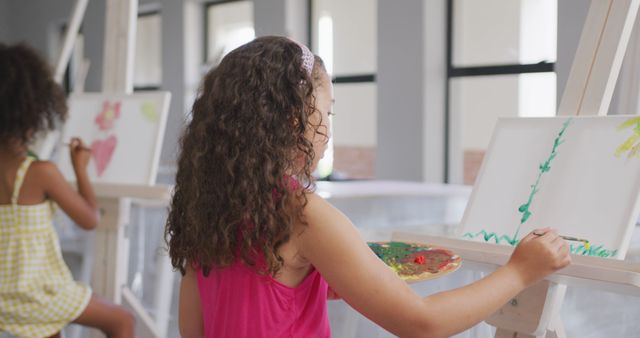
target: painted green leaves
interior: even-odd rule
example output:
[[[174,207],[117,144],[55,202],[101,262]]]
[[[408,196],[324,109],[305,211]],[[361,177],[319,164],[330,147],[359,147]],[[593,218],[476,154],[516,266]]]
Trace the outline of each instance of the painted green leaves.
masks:
[[[542,176],[551,170],[551,164],[557,155],[559,146],[564,142],[563,138],[565,135],[567,129],[573,120],[570,118],[563,123],[562,127],[557,136],[554,140],[551,152],[547,159],[539,165],[539,172],[535,183],[531,186],[531,190],[527,202],[521,205],[518,210],[522,215],[520,222],[513,237],[514,239],[517,238],[520,230],[520,226],[526,222],[531,217],[532,213],[530,209],[534,199],[535,195],[539,192],[540,188],[539,187]]]

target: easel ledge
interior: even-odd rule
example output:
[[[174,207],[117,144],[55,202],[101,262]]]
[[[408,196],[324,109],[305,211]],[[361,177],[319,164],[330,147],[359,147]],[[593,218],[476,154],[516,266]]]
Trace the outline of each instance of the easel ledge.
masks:
[[[640,297],[640,263],[636,263],[613,259],[575,255],[571,255],[572,263],[567,267],[547,277],[546,279],[560,284],[587,287]],[[450,249],[462,257],[464,266],[468,266],[470,262],[472,267],[480,270],[492,270],[506,263],[514,249],[513,247],[446,237],[425,235],[405,232],[393,232],[392,240],[432,245]]]
[[[102,199],[119,198],[127,198],[158,201],[165,202],[170,202],[173,186],[158,184],[151,186],[128,184],[98,183],[91,183],[97,197]],[[75,181],[69,181],[70,185],[77,186]]]

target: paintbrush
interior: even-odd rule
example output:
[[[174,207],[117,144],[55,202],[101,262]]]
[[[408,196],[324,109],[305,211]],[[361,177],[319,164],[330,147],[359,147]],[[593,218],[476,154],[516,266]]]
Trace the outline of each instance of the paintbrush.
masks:
[[[92,152],[92,149],[87,147],[81,146],[77,147],[81,150],[86,151]],[[70,147],[72,146],[71,143],[65,143],[63,144]]]
[[[563,236],[561,235],[560,237],[568,241],[583,242],[584,244],[585,249],[589,250],[590,246],[590,244],[589,240],[575,237],[567,236]],[[534,235],[538,236],[542,236],[546,233],[541,233],[533,232]]]

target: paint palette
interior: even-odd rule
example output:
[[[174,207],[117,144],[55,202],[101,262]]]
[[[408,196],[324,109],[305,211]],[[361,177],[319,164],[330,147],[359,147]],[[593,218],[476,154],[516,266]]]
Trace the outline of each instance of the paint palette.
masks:
[[[426,245],[391,241],[393,242],[369,242],[368,245],[377,256],[388,266],[397,273],[401,279],[409,283],[422,281],[441,277],[457,270],[461,264],[461,257],[449,250],[433,247]]]

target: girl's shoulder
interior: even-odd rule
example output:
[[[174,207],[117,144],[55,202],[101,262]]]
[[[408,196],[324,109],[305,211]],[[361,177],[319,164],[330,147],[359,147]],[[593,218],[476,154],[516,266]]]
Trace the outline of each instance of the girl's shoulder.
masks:
[[[23,178],[22,179],[26,181],[31,181],[35,178],[36,179],[41,177],[48,178],[57,172],[59,172],[56,165],[52,161],[39,160],[29,156],[13,159],[9,161],[5,161],[6,166],[0,166],[0,171],[6,174],[9,180],[18,180],[18,175],[21,174]],[[26,162],[30,161],[30,163]]]
[[[56,164],[50,161],[46,160],[33,160],[30,166],[29,170],[29,174],[32,176],[52,177],[51,176],[59,173],[59,170]]]
[[[305,216],[305,221],[312,223],[318,223],[313,220],[323,220],[327,217],[341,215],[343,214],[340,211],[325,199],[315,192],[306,193],[307,202],[305,206],[303,212]],[[313,226],[315,224],[308,224],[309,226]]]
[[[325,199],[320,196],[317,192],[311,191],[305,191],[305,195],[307,203],[306,204],[304,208],[305,212],[309,212],[314,210],[317,208],[322,208],[325,203],[328,203]]]
[[[34,160],[29,167],[29,169],[25,175],[25,179],[34,184],[44,187],[48,187],[55,183],[57,183],[62,180],[64,182],[64,178],[62,174],[55,163],[45,160]]]

